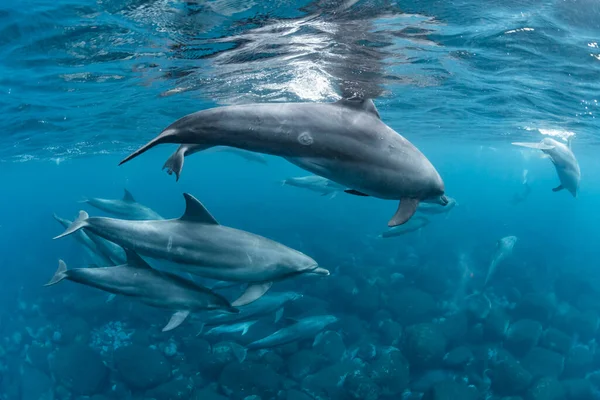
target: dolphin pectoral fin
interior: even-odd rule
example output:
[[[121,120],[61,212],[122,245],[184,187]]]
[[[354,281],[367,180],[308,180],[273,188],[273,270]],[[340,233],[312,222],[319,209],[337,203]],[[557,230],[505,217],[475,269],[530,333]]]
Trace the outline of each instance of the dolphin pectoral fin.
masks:
[[[116,297],[116,294],[110,294],[107,298],[105,302],[108,303],[112,302]]]
[[[370,196],[359,191],[352,189],[347,189],[343,191],[345,192],[345,193],[354,195],[359,196],[368,197]]]
[[[262,283],[252,284],[248,286],[243,294],[236,300],[232,304],[233,307],[237,307],[246,305],[251,303],[255,301],[264,295],[272,286],[273,282],[264,282]]]
[[[563,190],[564,188],[564,187],[562,184],[552,189],[553,192],[557,192]]]
[[[63,260],[59,260],[59,265],[55,273],[49,282],[44,285],[45,286],[50,286],[55,284],[61,281],[67,277],[67,268],[66,264]]]
[[[517,146],[535,149],[542,150],[550,150],[556,148],[554,147],[556,146],[539,143],[521,142],[513,142],[510,144]]]
[[[388,226],[391,227],[401,225],[407,222],[415,213],[419,203],[418,199],[403,198],[405,199],[401,199],[400,203],[396,212],[392,218],[388,223]]]
[[[184,311],[178,311],[174,313],[168,323],[161,331],[166,332],[174,329],[183,323],[183,322],[187,317],[190,313],[190,312],[186,310]]]
[[[275,318],[274,323],[276,323],[280,321],[283,315],[284,311],[284,307],[283,307],[278,310],[277,310],[275,314]]]

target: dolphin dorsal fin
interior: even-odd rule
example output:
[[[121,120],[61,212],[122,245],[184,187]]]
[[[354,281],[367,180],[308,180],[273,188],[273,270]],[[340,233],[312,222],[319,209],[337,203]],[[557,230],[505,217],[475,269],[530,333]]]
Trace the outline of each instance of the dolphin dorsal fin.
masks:
[[[131,193],[126,189],[124,189],[124,195],[122,199],[124,201],[131,202],[135,202],[135,200]]]
[[[353,108],[354,109],[363,111],[371,114],[375,116],[380,120],[380,115],[375,105],[371,99],[365,99],[351,98],[349,99],[344,99],[338,100],[335,104],[345,107]]]
[[[186,209],[184,213],[179,219],[182,220],[207,224],[219,225],[215,218],[211,215],[201,202],[191,195],[187,193],[183,193],[186,203]]]
[[[135,268],[150,269],[152,268],[134,251],[126,248],[124,248],[124,249],[126,256],[126,262],[127,266]]]

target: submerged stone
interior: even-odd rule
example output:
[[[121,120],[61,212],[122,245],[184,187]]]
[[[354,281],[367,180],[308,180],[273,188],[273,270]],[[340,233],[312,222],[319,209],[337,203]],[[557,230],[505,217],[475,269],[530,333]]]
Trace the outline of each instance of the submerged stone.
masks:
[[[232,399],[242,399],[248,396],[257,395],[270,399],[276,397],[282,385],[282,379],[270,366],[263,364],[258,364],[247,361],[242,363],[232,363],[227,365],[223,370],[219,379],[219,385],[222,392]]]
[[[418,368],[431,368],[440,364],[445,354],[446,342],[445,336],[441,332],[438,326],[434,324],[417,324],[407,328],[406,331],[403,345],[404,353],[411,364]]]
[[[550,328],[543,332],[540,342],[540,346],[547,348],[547,349],[555,351],[563,355],[567,355],[571,348],[573,340],[570,336],[563,332],[554,328]]]
[[[396,349],[392,349],[380,353],[378,357],[372,364],[370,372],[370,376],[373,380],[381,389],[381,393],[385,396],[393,396],[398,395],[404,391],[408,386],[409,380],[409,364],[400,351]]]
[[[463,369],[468,363],[472,361],[473,357],[474,357],[472,351],[466,346],[460,346],[453,349],[444,356],[443,361],[445,366],[451,368],[459,369]]]
[[[100,355],[87,346],[82,344],[73,344],[58,350],[51,359],[50,364],[51,371],[56,379],[75,394],[80,395],[91,395],[100,392],[104,387],[108,374],[108,370],[102,361]]]
[[[316,372],[319,366],[323,362],[323,358],[317,353],[311,350],[300,350],[300,351],[291,355],[286,363],[289,374],[294,380],[300,381],[309,375]]]
[[[415,288],[407,287],[395,293],[390,294],[388,301],[388,307],[397,321],[402,321],[403,324],[408,325],[427,322],[431,320],[437,313],[437,308],[436,303],[433,297],[427,293]]]
[[[114,362],[116,370],[120,378],[130,387],[137,390],[146,390],[157,386],[168,381],[171,374],[171,370],[170,363],[160,351],[147,347],[136,345],[129,345],[117,349],[114,353]]]
[[[504,396],[518,395],[524,392],[529,386],[532,380],[532,375],[515,360],[511,356],[494,364],[493,371],[492,388],[496,394]]]
[[[534,378],[542,377],[544,376],[558,378],[564,370],[565,360],[563,356],[555,352],[539,347],[533,347],[522,360],[522,365],[531,373]]]
[[[537,321],[526,319],[522,319],[512,324],[509,328],[504,346],[516,356],[523,356],[532,348],[537,345],[542,333],[542,325]]]
[[[582,378],[591,368],[593,361],[593,355],[591,350],[586,346],[580,345],[572,348],[566,358],[564,376],[566,378]]]
[[[526,396],[527,400],[565,400],[565,395],[563,387],[559,381],[555,378],[551,377],[543,377],[533,383]]]
[[[548,294],[536,293],[528,293],[523,296],[517,305],[513,313],[518,319],[533,319],[545,324],[549,322],[555,311],[555,303]]]
[[[510,319],[506,313],[502,308],[498,307],[492,307],[487,317],[483,323],[483,329],[484,339],[490,341],[497,341],[502,340],[505,336],[507,332],[510,325]]]
[[[476,388],[472,386],[468,386],[464,383],[457,382],[450,380],[436,383],[424,394],[422,400],[478,400],[479,394]]]
[[[573,379],[571,380],[566,380],[562,381],[562,385],[564,389],[566,396],[567,400],[587,400],[594,399],[594,393],[597,392],[597,388],[595,389],[590,381],[586,379]]]
[[[192,391],[193,387],[189,381],[181,379],[179,380],[174,380],[160,385],[155,388],[151,389],[146,392],[146,397],[151,398],[157,400],[184,400],[189,399]]]
[[[354,373],[347,376],[344,381],[344,387],[345,391],[349,396],[350,398],[358,400],[378,400],[380,390],[373,380],[366,376],[360,373]]]

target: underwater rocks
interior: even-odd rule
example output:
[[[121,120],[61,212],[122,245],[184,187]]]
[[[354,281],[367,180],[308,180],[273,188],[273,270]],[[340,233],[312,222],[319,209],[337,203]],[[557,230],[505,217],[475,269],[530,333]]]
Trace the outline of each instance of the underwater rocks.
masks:
[[[593,362],[593,353],[587,346],[579,345],[572,348],[568,354],[565,363],[564,378],[580,378],[584,376],[586,372],[590,370]]]
[[[477,389],[472,386],[467,386],[466,384],[449,380],[443,381],[435,384],[426,392],[421,400],[477,400],[479,396]]]
[[[301,387],[312,399],[343,399],[345,379],[351,374],[355,373],[357,369],[355,366],[349,363],[338,363],[322,369],[314,374],[307,376],[302,382]]]
[[[323,362],[323,358],[317,353],[311,350],[300,350],[290,356],[287,362],[287,367],[290,377],[298,381],[300,381],[310,374],[315,373]]]
[[[443,361],[444,365],[449,368],[458,369],[463,369],[466,365],[472,361],[474,357],[472,352],[470,348],[466,346],[460,346],[453,349],[444,356]]]
[[[528,293],[523,296],[512,313],[518,319],[535,319],[543,324],[547,324],[555,313],[556,306],[555,305],[556,300],[547,294],[533,293]]]
[[[75,394],[78,395],[92,395],[101,392],[105,385],[108,375],[108,370],[102,361],[100,355],[87,346],[82,344],[73,344],[57,350],[50,359],[50,368],[55,379]]]
[[[563,387],[559,381],[552,377],[543,377],[533,383],[531,387],[528,391],[526,398],[528,400],[565,400],[565,395]]]
[[[313,350],[320,355],[330,364],[331,364],[340,360],[346,351],[346,347],[341,335],[337,332],[333,331],[325,331],[318,335],[314,340]]]
[[[182,379],[178,380],[174,380],[160,385],[155,388],[148,390],[145,394],[147,398],[151,398],[157,400],[182,400],[189,399],[193,388],[193,384],[187,380]]]
[[[54,384],[48,376],[42,372],[32,367],[26,365],[23,369],[21,376],[22,381],[21,386],[21,400],[53,400],[54,396],[53,389]]]
[[[409,325],[431,321],[433,317],[437,314],[437,307],[434,298],[429,294],[418,289],[408,287],[398,292],[391,294],[388,299],[388,308],[393,315],[396,321],[402,321],[402,324]]]
[[[440,364],[445,354],[446,344],[446,340],[438,325],[425,323],[414,325],[407,327],[404,337],[403,352],[413,367],[420,368],[433,368]]]
[[[368,377],[359,372],[349,374],[345,379],[343,385],[346,393],[350,398],[358,400],[375,400],[379,399],[380,393],[380,388]]]
[[[506,335],[505,346],[508,350],[516,356],[524,356],[532,348],[537,345],[538,341],[542,334],[542,326],[538,321],[526,319],[522,319],[510,325]]]
[[[570,336],[563,332],[554,328],[550,328],[544,331],[540,341],[540,346],[544,347],[550,350],[556,351],[562,355],[567,355],[571,348],[573,341]]]
[[[114,353],[114,364],[119,377],[130,387],[137,390],[146,390],[157,386],[168,381],[171,375],[171,371],[169,362],[160,351],[150,348],[134,344],[118,348]]]
[[[534,378],[543,377],[551,377],[558,378],[563,372],[565,364],[565,360],[563,356],[555,352],[539,347],[533,347],[522,360],[522,365],[531,373]]]
[[[505,336],[507,332],[510,325],[510,318],[502,308],[498,307],[492,307],[487,317],[483,323],[483,336],[485,340],[492,341],[498,341],[502,340]]]
[[[378,387],[381,388],[381,393],[385,396],[393,396],[398,395],[404,391],[408,386],[409,380],[409,363],[398,349],[390,349],[380,353],[378,358],[371,365],[369,376]]]
[[[515,359],[511,357],[507,357],[497,362],[496,362],[492,369],[493,376],[492,383],[492,388],[498,395],[507,396],[518,395],[524,392],[529,386],[532,380],[532,375]]]
[[[226,394],[228,398],[235,400],[241,400],[252,395],[259,395],[265,399],[275,398],[282,385],[282,378],[268,365],[246,361],[243,363],[232,363],[225,366],[219,379],[219,386],[222,392]]]
[[[567,400],[587,400],[594,399],[595,393],[596,391],[596,397],[597,399],[598,387],[594,388],[594,386],[589,380],[585,379],[574,379],[572,380],[565,380],[561,382],[564,389],[565,394]]]
[[[464,338],[468,331],[469,327],[467,314],[464,312],[457,312],[449,315],[440,322],[439,326],[441,330],[446,338],[449,344],[462,344]]]

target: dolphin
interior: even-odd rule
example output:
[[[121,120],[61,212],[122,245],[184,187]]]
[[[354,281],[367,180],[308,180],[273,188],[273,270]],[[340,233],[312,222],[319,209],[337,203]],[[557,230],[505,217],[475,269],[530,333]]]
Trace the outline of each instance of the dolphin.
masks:
[[[85,211],[81,211],[77,220],[62,234],[55,237],[55,239],[69,235],[83,228],[123,247],[133,250],[143,256],[170,261],[180,271],[218,280],[246,282],[250,283],[242,296],[231,305],[238,307],[253,302],[269,290],[273,282],[282,280],[303,274],[329,275],[329,271],[319,267],[316,261],[304,254],[279,243],[255,234],[220,225],[199,201],[188,193],[183,193],[186,204],[186,210],[180,218],[167,220],[141,221],[123,220],[100,217],[89,217]]]
[[[124,189],[124,196],[120,199],[90,198],[82,201],[96,208],[116,216],[128,219],[137,220],[158,220],[163,219],[160,215],[148,207],[138,203],[127,189]]]
[[[438,214],[447,213],[453,209],[454,207],[458,205],[457,201],[453,198],[446,196],[448,203],[444,206],[440,206],[439,204],[431,203],[420,203],[417,209],[417,212],[425,214]]]
[[[288,178],[282,181],[282,185],[288,185],[307,189],[319,193],[323,196],[330,195],[330,198],[334,198],[337,193],[345,191],[347,188],[330,180],[317,175],[312,175],[310,176],[296,177]]]
[[[372,100],[368,99],[343,99],[333,103],[262,103],[211,108],[187,115],[171,124],[154,139],[121,161],[121,165],[160,144],[170,143],[185,144],[197,144],[203,147],[226,146],[283,157],[300,168],[333,181],[347,188],[346,193],[400,201],[397,211],[387,224],[391,226],[401,225],[410,219],[421,201],[446,203],[444,182],[430,161],[411,143],[383,122]],[[176,152],[177,160],[169,163],[169,170],[179,176],[185,152]]]
[[[517,236],[508,236],[498,240],[496,245],[496,249],[491,261],[485,281],[483,286],[486,286],[491,278],[494,274],[498,264],[503,260],[512,254],[513,248],[517,240]]]
[[[275,313],[275,324],[279,321],[283,315],[284,307],[289,302],[294,301],[303,297],[301,294],[294,292],[273,292],[263,296],[254,302],[244,306],[239,307],[240,312],[236,314],[226,313],[222,313],[201,319],[203,320],[203,326],[225,325],[257,318],[271,313]]]
[[[176,310],[162,331],[169,331],[180,325],[191,312],[210,309],[218,309],[233,313],[239,312],[222,296],[204,287],[173,274],[153,269],[133,251],[126,249],[127,263],[119,266],[96,268],[80,268],[68,270],[64,261],[60,260],[58,269],[52,278],[45,286],[51,286],[65,279],[100,289],[107,292],[132,297],[144,303],[155,307]]]
[[[338,321],[338,318],[332,315],[322,315],[303,318],[292,324],[279,330],[264,338],[251,343],[246,347],[249,349],[258,349],[275,347],[297,341],[314,337],[322,331],[329,325]]]
[[[84,248],[91,258],[97,262],[102,266],[109,266],[114,265],[113,261],[99,250],[97,246],[91,238],[86,232],[82,231],[78,231],[75,236],[75,238]],[[70,220],[60,217],[55,214],[53,214],[54,219],[58,221],[65,229],[69,227],[72,223]]]
[[[241,332],[242,336],[246,334],[249,328],[257,322],[257,319],[252,321],[245,321],[230,325],[217,326],[211,329],[204,334],[205,336],[216,335],[228,334]]]
[[[399,236],[412,232],[418,231],[429,224],[430,220],[424,217],[419,216],[412,219],[408,223],[404,225],[391,228],[386,231],[382,232],[379,236],[381,238],[388,238],[392,237]]]
[[[544,138],[539,143],[513,142],[512,144],[518,146],[537,149],[548,155],[554,165],[560,181],[560,185],[552,189],[555,192],[565,189],[571,193],[576,198],[580,183],[581,174],[579,165],[577,160],[571,149],[572,138],[569,138],[567,145],[551,138]]]

